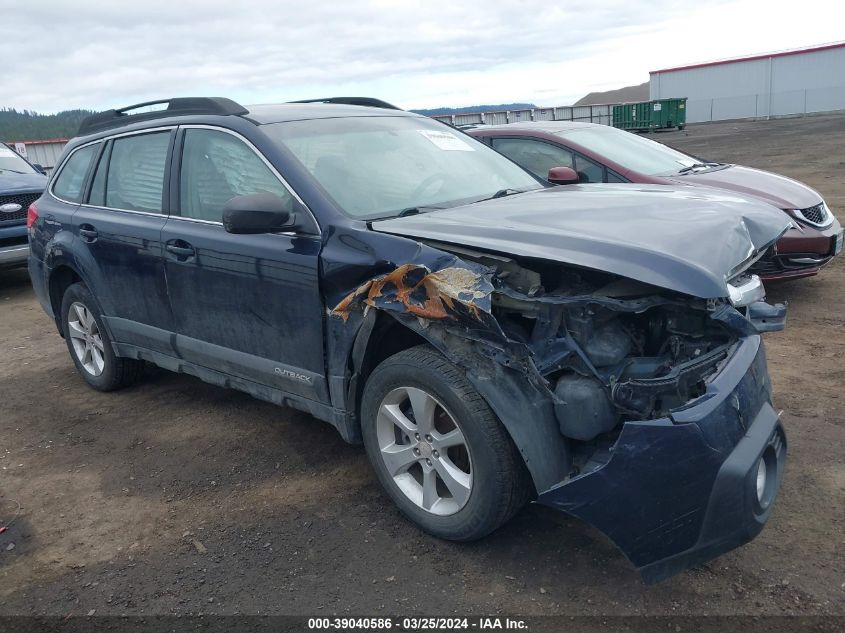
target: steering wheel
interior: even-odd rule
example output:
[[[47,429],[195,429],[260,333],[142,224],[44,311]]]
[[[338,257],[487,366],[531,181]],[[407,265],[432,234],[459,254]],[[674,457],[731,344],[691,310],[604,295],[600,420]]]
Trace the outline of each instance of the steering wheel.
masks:
[[[414,199],[423,194],[436,183],[440,185],[437,190],[439,190],[446,181],[446,177],[440,173],[436,173],[427,177],[415,188],[410,197],[410,198]],[[432,191],[432,193],[436,193],[436,191]]]

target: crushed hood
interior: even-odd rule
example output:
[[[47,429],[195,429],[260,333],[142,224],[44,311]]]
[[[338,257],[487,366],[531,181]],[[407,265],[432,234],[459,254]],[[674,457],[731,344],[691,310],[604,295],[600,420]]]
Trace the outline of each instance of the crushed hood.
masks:
[[[409,237],[467,246],[511,255],[537,258],[604,271],[701,298],[723,297],[727,295],[726,277],[737,271],[737,267],[776,240],[791,223],[785,214],[769,204],[744,196],[695,187],[627,185],[583,185],[558,187],[416,215],[372,222],[373,230]]]

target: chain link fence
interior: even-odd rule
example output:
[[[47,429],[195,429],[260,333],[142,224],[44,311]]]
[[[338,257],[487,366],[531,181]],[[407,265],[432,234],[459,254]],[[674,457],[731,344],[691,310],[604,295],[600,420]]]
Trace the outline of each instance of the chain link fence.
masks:
[[[822,88],[798,90],[707,99],[687,100],[687,123],[716,121],[734,119],[763,118],[802,115],[845,110],[845,87]]]

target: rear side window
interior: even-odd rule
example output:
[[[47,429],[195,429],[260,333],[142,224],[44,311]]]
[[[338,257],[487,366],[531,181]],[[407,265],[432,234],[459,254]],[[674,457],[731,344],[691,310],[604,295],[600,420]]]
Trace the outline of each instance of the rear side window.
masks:
[[[55,196],[66,201],[78,203],[82,200],[85,179],[90,165],[101,144],[97,143],[82,148],[72,153],[61,169],[52,189]]]
[[[536,176],[544,180],[548,178],[548,173],[551,168],[561,166],[572,167],[573,163],[572,153],[564,148],[537,140],[509,138],[493,138],[493,144],[494,148]]]
[[[123,137],[113,139],[110,151],[103,155],[93,182],[90,203],[99,206],[128,210],[161,213],[166,161],[170,137],[169,131]]]
[[[180,181],[180,216],[214,222],[221,222],[224,205],[233,197],[260,193],[273,193],[292,206],[293,199],[291,194],[257,154],[241,140],[228,133],[205,129],[186,129],[184,140]]]

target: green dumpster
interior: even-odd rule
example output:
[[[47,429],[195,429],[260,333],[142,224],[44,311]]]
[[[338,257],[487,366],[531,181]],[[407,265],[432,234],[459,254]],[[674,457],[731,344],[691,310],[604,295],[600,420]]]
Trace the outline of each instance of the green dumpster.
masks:
[[[635,131],[646,131],[676,127],[680,130],[684,128],[686,121],[686,98],[669,98],[644,102],[613,105],[613,126],[618,128]]]

